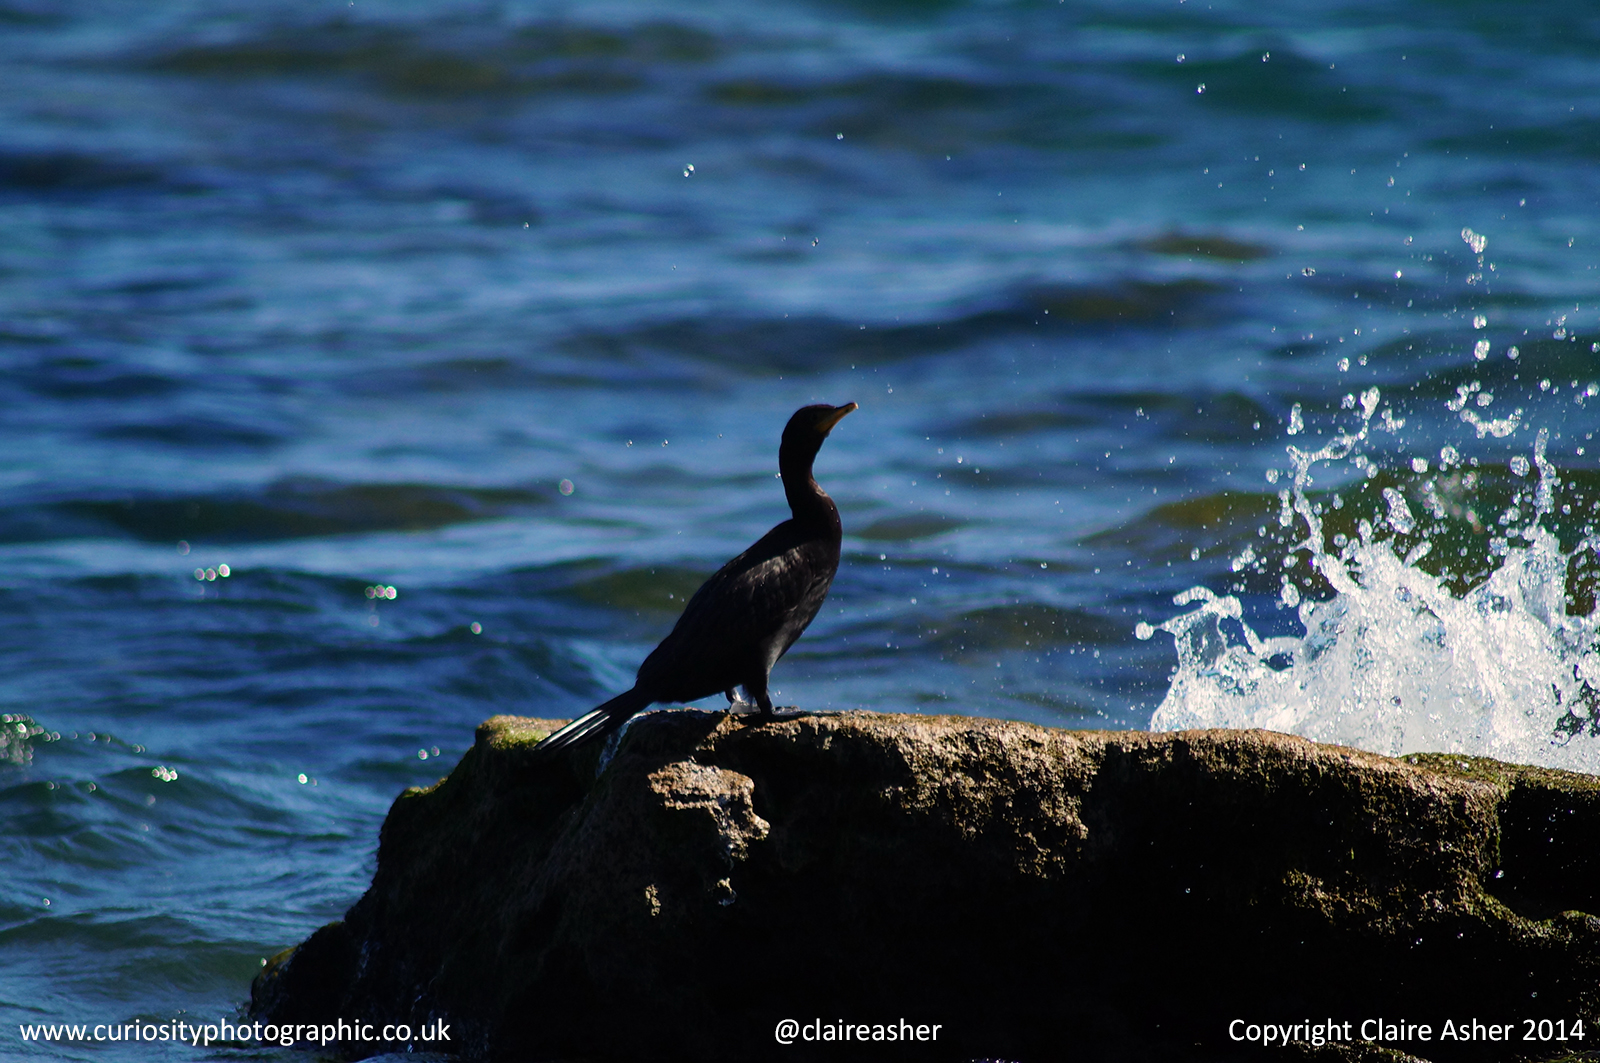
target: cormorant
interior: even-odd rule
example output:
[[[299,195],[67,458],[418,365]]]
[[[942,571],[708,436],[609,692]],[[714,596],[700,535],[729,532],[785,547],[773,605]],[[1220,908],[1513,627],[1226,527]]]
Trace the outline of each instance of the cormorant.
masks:
[[[778,465],[792,515],[712,575],[690,599],[674,628],[641,664],[633,687],[547,736],[535,749],[548,754],[611,732],[640,710],[655,702],[690,702],[723,692],[731,704],[736,702],[735,688],[741,686],[765,718],[773,713],[767,687],[770,670],[816,616],[838,568],[842,527],[836,506],[812,476],[813,461],[831,429],[858,406],[854,402],[838,407],[821,404],[804,406],[791,417],[782,434]]]

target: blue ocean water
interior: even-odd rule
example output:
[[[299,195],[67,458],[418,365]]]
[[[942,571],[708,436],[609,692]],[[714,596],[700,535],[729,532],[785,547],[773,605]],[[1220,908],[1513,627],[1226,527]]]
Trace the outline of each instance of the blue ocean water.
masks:
[[[1388,526],[1406,557],[1413,544],[1385,489],[1434,514],[1426,570],[1464,595],[1516,552],[1514,529],[1536,509],[1566,567],[1565,612],[1593,610],[1600,310],[1600,13],[1587,4],[1071,2],[844,0],[678,3],[0,0],[0,912],[0,1055],[52,1059],[234,1058],[165,1044],[23,1044],[17,1024],[231,1019],[263,959],[345,911],[371,877],[378,824],[396,793],[446,773],[488,715],[573,716],[619,690],[703,577],[785,515],[775,456],[782,421],[805,402],[858,402],[816,464],[846,523],[845,557],[826,609],[773,675],[776,698],[808,708],[970,713],[1073,727],[1148,727],[1175,671],[1173,642],[1134,635],[1183,611],[1171,599],[1193,585],[1235,596],[1253,632],[1298,636],[1295,605],[1338,593],[1296,550],[1287,451],[1347,432],[1373,394],[1362,462],[1328,471],[1307,504]],[[1529,462],[1541,430],[1560,490],[1536,508]],[[1594,705],[1562,733],[1593,736]]]

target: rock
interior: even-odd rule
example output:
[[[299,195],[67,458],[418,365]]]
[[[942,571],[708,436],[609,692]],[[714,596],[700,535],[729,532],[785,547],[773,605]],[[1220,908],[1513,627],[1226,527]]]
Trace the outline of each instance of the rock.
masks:
[[[691,710],[638,717],[601,771],[597,748],[535,761],[530,748],[559,722],[494,717],[448,779],[398,797],[382,829],[374,883],[346,917],[270,963],[252,987],[252,1015],[265,1022],[349,1019],[448,1030],[449,1044],[413,1039],[417,1047],[506,1060],[1175,1059],[1453,1060],[1550,1059],[1600,1041],[1600,779],[1458,756],[1389,758],[1264,731],[1070,732],[990,719],[844,713],[767,722]],[[1263,1049],[1229,1036],[1234,1019],[1244,1024],[1350,1022],[1350,1044]],[[1589,1042],[1522,1041],[1524,1020],[1583,1020]],[[1440,1040],[1444,1022],[1513,1024],[1512,1042]],[[782,1019],[799,1023],[792,1046],[774,1044]],[[346,1045],[355,1058],[396,1046]],[[1401,1025],[1389,1039],[1363,1021]]]

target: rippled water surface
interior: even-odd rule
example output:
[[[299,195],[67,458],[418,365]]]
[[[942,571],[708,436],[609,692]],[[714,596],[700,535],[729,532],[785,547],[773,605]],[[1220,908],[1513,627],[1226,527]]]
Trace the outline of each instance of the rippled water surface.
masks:
[[[805,402],[860,403],[821,451],[816,472],[843,512],[846,554],[827,607],[772,677],[779,700],[809,708],[970,713],[1073,727],[1135,728],[1165,721],[1268,722],[1403,752],[1405,727],[1445,744],[1509,749],[1449,721],[1480,687],[1438,682],[1392,712],[1372,677],[1328,671],[1300,623],[1361,614],[1395,644],[1340,642],[1340,660],[1387,652],[1398,675],[1444,646],[1446,673],[1493,633],[1475,617],[1528,613],[1566,643],[1528,642],[1565,700],[1531,710],[1533,741],[1591,761],[1600,686],[1593,645],[1600,307],[1600,17],[1585,3],[1017,3],[609,4],[0,0],[0,992],[5,1056],[90,1059],[211,1058],[173,1045],[21,1045],[17,1023],[231,1018],[264,958],[343,912],[370,878],[378,824],[396,792],[445,773],[490,714],[574,715],[619,690],[704,576],[786,514],[775,459],[782,422]],[[1216,622],[1168,624],[1188,642],[1179,685],[1172,639],[1137,637],[1191,609],[1204,586]],[[1504,565],[1547,593],[1477,590]],[[1334,727],[1352,689],[1365,723]],[[1361,430],[1351,453],[1301,458]]]

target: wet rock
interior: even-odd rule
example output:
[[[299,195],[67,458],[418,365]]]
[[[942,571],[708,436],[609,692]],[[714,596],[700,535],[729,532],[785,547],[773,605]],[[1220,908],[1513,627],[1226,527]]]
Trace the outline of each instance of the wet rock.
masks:
[[[668,710],[637,718],[613,752],[581,748],[553,761],[534,760],[530,748],[559,722],[494,717],[447,780],[400,795],[382,829],[375,881],[346,917],[271,962],[253,986],[252,1014],[266,1022],[325,1016],[448,1031],[448,1045],[413,1035],[414,1046],[506,1060],[1170,1059],[1487,1060],[1558,1057],[1584,1042],[1521,1041],[1524,1019],[1579,1020],[1600,1045],[1600,931],[1595,840],[1600,837],[1600,779],[1457,756],[1393,759],[1263,731],[1071,732],[987,719],[842,713],[757,723],[719,713]],[[1246,1024],[1350,1022],[1349,1044],[1262,1049],[1229,1036],[1234,1019]],[[1515,1023],[1515,1042],[1440,1040],[1443,1023]],[[1361,1037],[1363,1022],[1429,1025],[1430,1039]],[[783,1019],[796,1020],[793,1045],[774,1043]],[[353,1057],[396,1046],[346,1044]]]

